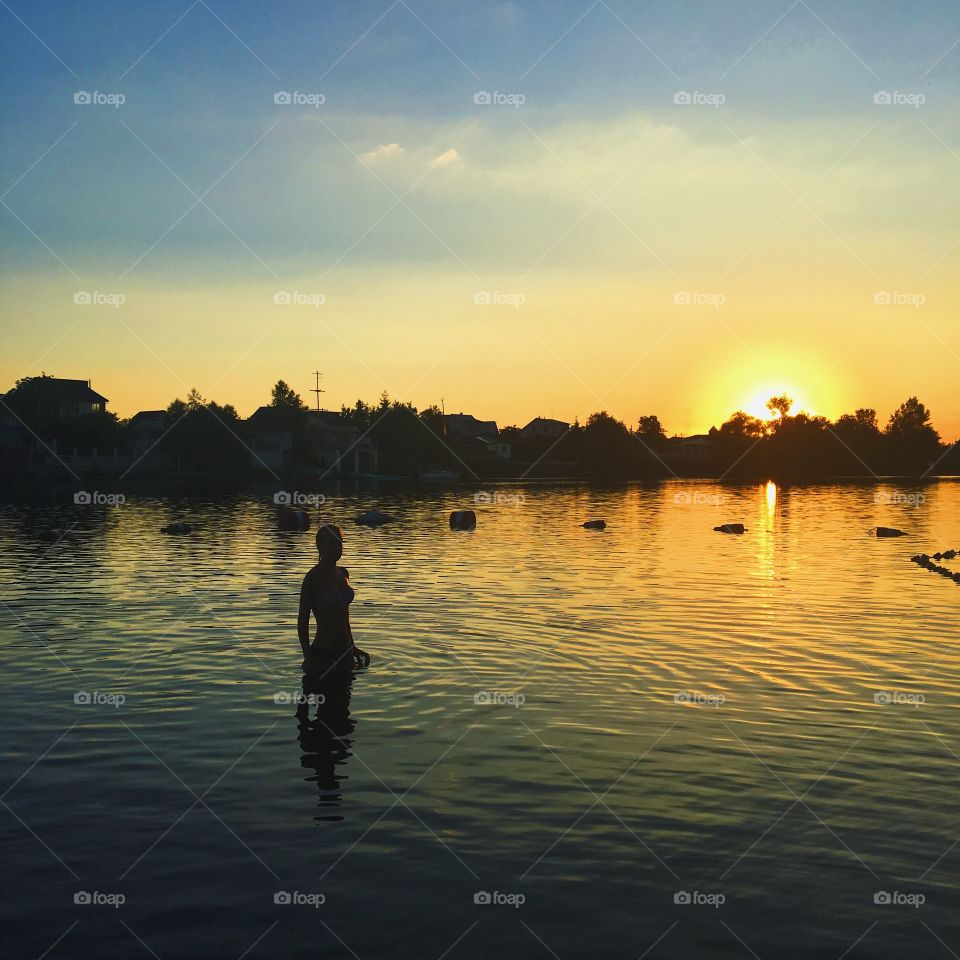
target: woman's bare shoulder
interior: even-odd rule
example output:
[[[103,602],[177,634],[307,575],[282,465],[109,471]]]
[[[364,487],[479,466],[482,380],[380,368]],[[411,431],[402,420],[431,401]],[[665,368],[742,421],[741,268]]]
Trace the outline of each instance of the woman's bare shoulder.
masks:
[[[349,579],[349,571],[347,567],[340,566],[336,569],[342,574],[345,579]]]

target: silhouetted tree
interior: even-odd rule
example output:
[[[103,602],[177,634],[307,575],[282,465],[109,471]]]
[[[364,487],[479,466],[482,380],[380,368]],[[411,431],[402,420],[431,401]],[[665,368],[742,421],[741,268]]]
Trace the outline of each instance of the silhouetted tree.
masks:
[[[170,454],[175,460],[178,470],[223,474],[240,472],[248,466],[249,451],[241,436],[241,422],[235,408],[229,404],[223,405],[204,400],[196,389],[191,389],[185,401],[178,399],[171,402],[166,411],[167,430],[158,444],[159,449]]]
[[[891,416],[885,431],[889,451],[894,463],[910,472],[921,471],[928,467],[942,452],[940,435],[933,427],[928,409],[915,396],[909,398],[897,408]]]
[[[878,425],[876,410],[870,408],[859,408],[852,414],[843,414],[834,425],[832,431],[840,449],[835,452],[838,472],[858,474],[865,470],[877,473],[884,469],[883,456],[883,437]]]
[[[666,442],[666,433],[658,416],[654,415],[640,416],[635,436],[647,447],[654,450],[662,449]]]
[[[278,409],[301,411],[306,409],[306,406],[299,395],[282,380],[278,380],[271,391],[271,406]]]
[[[783,393],[782,395],[771,397],[766,403],[767,408],[774,414],[779,414],[779,418],[783,420],[787,419],[794,402],[794,399]]]

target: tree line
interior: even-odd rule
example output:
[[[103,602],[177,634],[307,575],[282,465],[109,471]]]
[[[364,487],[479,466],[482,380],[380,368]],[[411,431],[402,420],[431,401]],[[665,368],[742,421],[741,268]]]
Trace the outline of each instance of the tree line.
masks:
[[[738,477],[817,477],[894,474],[920,476],[930,473],[960,472],[957,444],[946,446],[933,425],[929,409],[915,396],[904,401],[881,427],[876,409],[860,408],[833,420],[804,412],[792,413],[793,400],[786,394],[769,399],[770,419],[761,419],[740,410],[709,432],[707,455],[694,461],[677,456],[677,438],[669,438],[658,415],[644,415],[633,428],[601,409],[581,423],[576,420],[560,438],[524,437],[517,425],[500,429],[500,441],[511,444],[512,459],[495,464],[501,475],[524,470],[530,476],[576,476],[616,478],[667,476],[679,472]],[[419,411],[412,403],[394,400],[385,392],[372,404],[360,400],[339,410],[339,420],[374,440],[379,454],[379,472],[412,476],[429,463],[460,470],[474,463],[476,455],[445,436],[443,412],[434,404]],[[180,470],[216,474],[239,474],[252,469],[247,434],[252,427],[231,404],[220,404],[191,390],[185,399],[175,398],[164,410],[162,432],[150,455],[165,455]],[[65,417],[44,401],[43,376],[20,379],[2,403],[34,436],[65,449],[131,450],[131,423],[108,411]],[[299,395],[282,379],[273,386],[268,404],[256,414],[256,429],[290,433],[293,441],[292,459],[295,464],[311,465],[308,408]]]

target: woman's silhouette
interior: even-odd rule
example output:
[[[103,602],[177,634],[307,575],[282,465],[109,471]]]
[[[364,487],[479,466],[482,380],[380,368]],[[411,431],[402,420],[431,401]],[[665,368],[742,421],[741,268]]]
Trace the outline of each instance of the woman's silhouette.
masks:
[[[349,582],[347,569],[336,565],[342,555],[343,536],[339,527],[333,524],[324,524],[317,530],[316,541],[319,557],[318,562],[304,577],[301,590],[298,620],[298,634],[304,657],[302,666],[305,673],[315,681],[349,680],[355,660],[361,666],[369,664],[369,656],[354,645],[349,618],[349,606],[355,594]],[[311,645],[309,633],[311,612],[316,620],[317,628],[315,637]]]

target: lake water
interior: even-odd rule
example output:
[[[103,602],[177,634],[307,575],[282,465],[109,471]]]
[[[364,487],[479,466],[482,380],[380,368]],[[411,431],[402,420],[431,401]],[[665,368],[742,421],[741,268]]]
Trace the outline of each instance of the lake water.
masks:
[[[689,482],[601,487],[533,485],[490,488],[475,532],[450,532],[448,511],[473,504],[475,489],[331,497],[322,514],[342,522],[375,505],[396,517],[376,531],[347,524],[344,560],[358,594],[352,609],[355,638],[374,660],[353,681],[349,700],[297,707],[300,656],[295,627],[299,580],[315,559],[312,534],[279,533],[271,495],[194,500],[137,499],[116,507],[4,508],[0,514],[0,713],[5,742],[0,772],[4,956],[134,958],[327,956],[361,958],[598,957],[945,958],[960,951],[957,791],[960,780],[960,585],[911,565],[909,555],[960,546],[960,483],[793,486]],[[178,518],[200,526],[190,537],[163,537],[158,528]],[[40,542],[38,529],[77,525],[60,545]],[[867,532],[879,524],[906,528],[907,538],[880,541]],[[747,524],[744,537],[712,532],[725,520]],[[578,527],[595,516],[608,520],[603,533]]]

